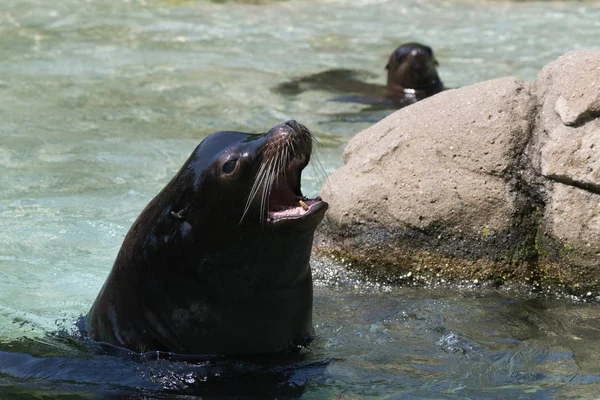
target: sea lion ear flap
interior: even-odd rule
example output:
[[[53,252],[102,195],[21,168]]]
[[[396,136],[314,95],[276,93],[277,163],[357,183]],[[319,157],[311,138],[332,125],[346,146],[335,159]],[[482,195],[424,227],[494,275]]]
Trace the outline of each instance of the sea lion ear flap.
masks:
[[[395,52],[394,52],[389,58],[387,63],[385,67],[386,71],[387,70],[391,69],[391,66],[394,60]]]
[[[431,57],[433,60],[436,66],[439,66],[439,64],[437,60],[434,55],[432,48],[428,46],[423,46],[423,47],[427,53],[429,57]]]

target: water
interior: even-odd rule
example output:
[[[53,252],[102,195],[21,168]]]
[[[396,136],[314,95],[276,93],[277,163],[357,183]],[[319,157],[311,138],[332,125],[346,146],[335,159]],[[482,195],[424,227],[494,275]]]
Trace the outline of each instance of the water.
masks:
[[[91,348],[61,336],[46,336],[56,331],[72,329],[74,320],[89,309],[112,264],[126,231],[147,202],[162,188],[204,136],[219,129],[262,132],[289,118],[309,126],[321,143],[320,154],[327,171],[340,167],[343,147],[351,137],[386,114],[359,112],[362,106],[326,100],[333,95],[315,90],[289,98],[270,89],[288,79],[332,68],[362,69],[377,75],[372,81],[383,83],[386,57],[403,41],[420,41],[432,46],[440,63],[440,75],[447,86],[457,87],[510,74],[531,81],[540,69],[568,50],[599,48],[600,2],[407,1],[349,0],[266,2],[262,5],[184,1],[3,1],[0,8],[0,318],[0,398],[26,398],[47,395],[51,398],[105,397],[162,398],[202,394],[207,397],[226,394],[230,385],[213,376],[228,377],[232,389],[249,394],[312,398],[595,398],[599,392],[598,306],[525,294],[454,288],[367,288],[366,283],[353,280],[338,288],[325,278],[317,281],[315,317],[319,339],[298,359],[274,364],[261,361],[194,363],[183,360],[144,360]],[[307,169],[303,184],[305,194],[316,195],[323,181],[316,169]],[[325,269],[316,263],[316,274],[323,277]],[[248,373],[256,379],[261,385],[248,384]]]

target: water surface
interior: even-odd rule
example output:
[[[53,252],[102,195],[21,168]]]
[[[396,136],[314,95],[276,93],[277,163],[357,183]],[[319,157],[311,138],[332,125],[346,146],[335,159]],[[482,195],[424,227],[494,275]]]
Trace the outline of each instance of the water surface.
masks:
[[[325,168],[330,171],[342,165],[342,149],[352,136],[388,113],[360,113],[362,105],[327,101],[335,95],[317,90],[286,98],[271,88],[292,78],[333,68],[362,69],[375,75],[371,82],[384,83],[386,58],[403,41],[419,41],[432,46],[440,63],[440,75],[447,86],[456,87],[508,75],[532,81],[541,68],[568,50],[599,48],[600,2],[562,2],[326,0],[273,2],[259,5],[186,1],[77,1],[5,0],[0,7],[0,307],[0,397],[25,398],[36,393],[110,396],[218,395],[223,387],[201,383],[223,368],[227,377],[253,371],[275,387],[275,395],[315,398],[594,398],[599,389],[597,306],[509,292],[399,288],[367,290],[364,282],[353,279],[340,288],[327,279],[318,280],[314,318],[320,338],[302,357],[283,366],[219,364],[209,366],[182,361],[146,360],[106,354],[61,337],[45,335],[72,327],[75,319],[89,308],[108,273],[125,233],[142,208],[169,180],[204,136],[221,129],[260,133],[289,118],[309,126],[321,143],[320,155]],[[303,184],[306,195],[317,195],[323,182],[316,169],[307,168]],[[280,387],[301,389],[277,393]],[[252,393],[253,388],[241,385],[240,390]],[[317,262],[316,273],[327,277]]]

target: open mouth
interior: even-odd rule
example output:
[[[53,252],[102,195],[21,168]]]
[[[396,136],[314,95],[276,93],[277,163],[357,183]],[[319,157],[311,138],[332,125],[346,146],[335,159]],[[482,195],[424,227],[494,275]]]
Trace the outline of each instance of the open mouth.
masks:
[[[308,163],[308,157],[301,156],[292,160],[286,169],[281,172],[274,181],[269,195],[268,204],[268,212],[267,221],[273,223],[285,220],[290,220],[301,219],[313,214],[327,205],[320,197],[312,199],[305,197],[301,191],[301,172]]]

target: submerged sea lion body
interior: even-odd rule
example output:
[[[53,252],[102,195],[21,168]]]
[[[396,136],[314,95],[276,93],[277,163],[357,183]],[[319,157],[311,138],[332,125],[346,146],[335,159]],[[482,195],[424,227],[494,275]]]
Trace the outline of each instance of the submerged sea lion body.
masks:
[[[402,108],[444,90],[444,86],[437,72],[438,63],[430,47],[417,43],[407,43],[398,47],[391,55],[386,66],[387,72],[387,82],[385,86],[363,82],[360,78],[364,76],[372,78],[372,74],[345,69],[335,69],[307,76],[280,85],[275,89],[283,94],[290,95],[298,94],[306,90],[326,90],[345,95],[335,98],[336,101],[353,102],[371,105],[375,108]]]
[[[276,352],[303,343],[312,332],[312,280],[309,262],[314,230],[323,217],[328,205],[319,198],[312,200],[303,197],[300,187],[301,171],[308,163],[312,147],[312,137],[307,128],[293,121],[273,127],[267,134],[249,134],[238,132],[217,132],[203,140],[177,174],[147,206],[128,232],[111,271],[86,318],[85,326],[90,338],[139,352],[159,350],[185,354],[243,354]]]

